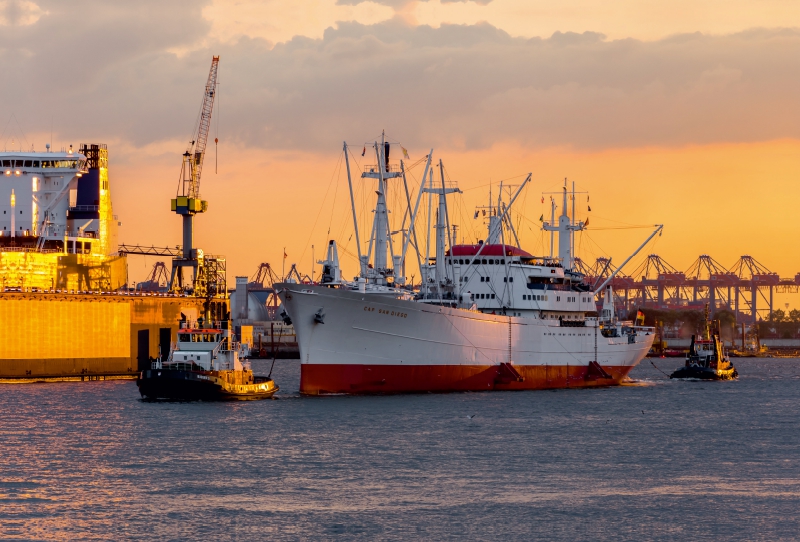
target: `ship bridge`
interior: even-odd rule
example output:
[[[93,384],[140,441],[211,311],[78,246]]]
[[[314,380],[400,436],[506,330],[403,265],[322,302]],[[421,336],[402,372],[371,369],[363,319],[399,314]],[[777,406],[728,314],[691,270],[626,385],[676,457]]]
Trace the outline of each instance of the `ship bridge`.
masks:
[[[71,146],[58,152],[36,152],[10,151],[0,152],[0,287],[37,288],[114,289],[125,282],[124,258],[114,256],[117,250],[116,233],[118,224],[112,210],[108,173],[108,150],[103,144],[83,144],[77,151]]]
[[[0,247],[6,250],[58,251],[79,254],[111,254],[115,248],[110,240],[111,210],[107,163],[106,145],[82,145],[78,153],[71,148],[58,152],[0,152]]]
[[[61,238],[70,233],[68,225],[70,207],[77,204],[78,190],[81,177],[89,173],[86,156],[71,149],[60,152],[0,152],[0,229],[1,245],[24,246],[34,244],[33,238],[46,235]],[[91,228],[84,228],[82,234]],[[48,232],[43,231],[46,224]],[[16,239],[16,243],[9,240]]]

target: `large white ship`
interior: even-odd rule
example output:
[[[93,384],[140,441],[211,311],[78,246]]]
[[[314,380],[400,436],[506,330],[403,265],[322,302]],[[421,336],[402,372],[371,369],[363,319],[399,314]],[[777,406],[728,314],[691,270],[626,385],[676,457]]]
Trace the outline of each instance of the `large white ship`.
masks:
[[[447,215],[447,195],[459,190],[445,181],[440,161],[441,183],[434,183],[429,154],[420,193],[439,197],[436,227],[436,256],[422,264],[422,287],[412,295],[402,287],[406,279],[400,276],[408,241],[394,251],[385,212],[387,182],[395,171],[405,174],[403,164],[393,170],[388,163],[389,146],[383,142],[374,145],[379,166],[367,167],[362,177],[377,176],[378,196],[368,253],[380,258],[370,263],[360,254],[361,272],[353,284],[330,279],[325,285],[285,283],[278,285],[280,298],[295,328],[301,357],[301,394],[432,392],[535,389],[618,385],[648,352],[654,339],[654,329],[619,320],[614,316],[612,293],[606,284],[587,286],[579,273],[573,271],[573,237],[585,224],[568,215],[568,192],[565,184],[560,218],[544,223],[544,228],[558,233],[558,256],[537,257],[506,241],[506,236],[517,239],[508,212],[530,176],[509,201],[489,207],[489,231],[486,240],[474,245],[452,244]],[[327,277],[340,277],[334,250],[329,250]],[[604,296],[603,310],[597,313],[596,296]],[[412,230],[419,199],[413,209],[409,202]],[[386,266],[387,249],[394,256],[393,267]],[[640,249],[660,230],[659,226]]]

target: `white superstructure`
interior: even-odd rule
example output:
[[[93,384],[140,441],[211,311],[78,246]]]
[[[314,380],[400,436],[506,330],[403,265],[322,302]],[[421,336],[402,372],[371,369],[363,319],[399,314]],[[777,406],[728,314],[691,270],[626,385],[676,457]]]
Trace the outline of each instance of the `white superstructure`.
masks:
[[[55,250],[68,253],[109,255],[116,250],[116,224],[113,220],[107,174],[107,155],[104,145],[92,145],[89,149],[96,163],[90,170],[86,155],[71,148],[57,152],[38,152],[8,151],[0,152],[0,246],[5,247],[27,247],[40,251]]]

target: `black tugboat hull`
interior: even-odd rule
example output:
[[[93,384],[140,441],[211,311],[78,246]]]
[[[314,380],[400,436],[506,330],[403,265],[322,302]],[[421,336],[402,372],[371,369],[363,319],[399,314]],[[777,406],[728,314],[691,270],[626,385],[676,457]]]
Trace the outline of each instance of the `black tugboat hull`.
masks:
[[[709,380],[732,380],[738,378],[738,373],[734,367],[729,370],[718,370],[700,367],[682,367],[675,371],[670,376],[671,379],[686,379]]]
[[[150,400],[199,401],[252,400],[271,398],[278,390],[277,386],[272,387],[268,390],[259,390],[256,385],[246,386],[238,386],[242,391],[232,392],[213,382],[204,374],[192,371],[151,369],[140,373],[137,383],[142,398]]]

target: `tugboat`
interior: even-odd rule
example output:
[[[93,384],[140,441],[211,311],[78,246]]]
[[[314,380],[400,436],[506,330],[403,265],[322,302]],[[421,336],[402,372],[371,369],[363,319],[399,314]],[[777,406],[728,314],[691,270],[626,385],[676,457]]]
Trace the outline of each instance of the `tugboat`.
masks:
[[[718,324],[712,329],[708,319],[708,305],[706,305],[706,317],[704,338],[697,340],[693,334],[685,366],[676,370],[670,375],[670,379],[730,380],[738,378],[738,372],[731,362],[720,341]]]
[[[196,327],[190,327],[187,322],[181,322],[177,343],[171,350],[166,361],[158,360],[151,363],[151,368],[140,372],[137,382],[141,396],[146,399],[189,400],[249,400],[270,398],[280,389],[269,376],[254,376],[248,361],[241,361],[245,353],[241,344],[233,341],[227,320],[216,327],[204,327],[201,319]]]

